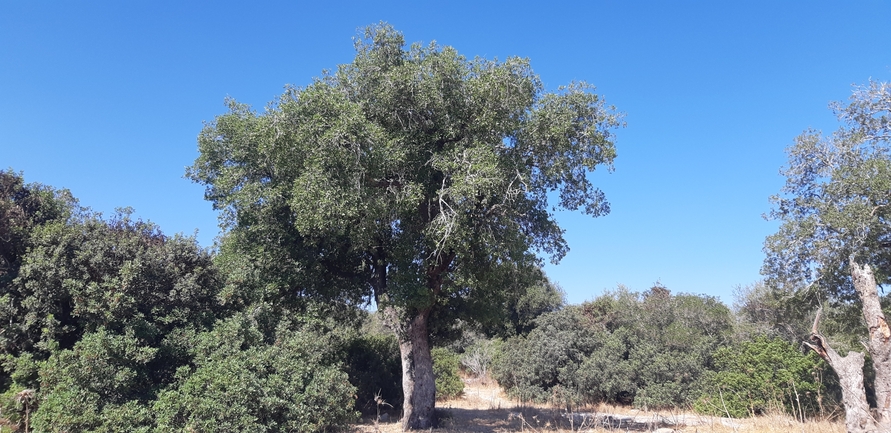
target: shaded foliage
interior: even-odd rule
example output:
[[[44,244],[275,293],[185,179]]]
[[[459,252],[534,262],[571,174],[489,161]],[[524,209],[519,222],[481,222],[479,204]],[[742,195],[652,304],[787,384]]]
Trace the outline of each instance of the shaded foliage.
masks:
[[[346,349],[346,363],[350,381],[357,389],[356,394],[356,408],[366,414],[376,413],[377,409],[376,397],[393,407],[400,407],[402,403],[401,366],[398,344],[395,337],[391,334],[364,334],[358,336],[350,341]]]

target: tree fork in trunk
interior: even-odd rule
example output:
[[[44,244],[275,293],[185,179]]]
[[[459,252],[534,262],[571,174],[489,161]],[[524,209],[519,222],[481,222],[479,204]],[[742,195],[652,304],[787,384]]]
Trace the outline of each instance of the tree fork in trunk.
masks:
[[[403,332],[398,333],[403,375],[403,388],[404,396],[402,426],[403,431],[418,429],[431,429],[434,425],[435,403],[435,395],[436,391],[431,352],[429,344],[427,324],[430,312],[429,308],[417,312]]]
[[[863,353],[852,351],[843,357],[830,347],[825,338],[818,331],[818,326],[822,311],[820,307],[814,321],[809,341],[804,343],[830,364],[839,379],[839,384],[842,390],[842,397],[845,410],[845,424],[847,433],[878,433],[878,427],[870,412],[864,387],[864,375],[863,370],[865,359]]]
[[[859,265],[851,256],[849,263],[854,286],[862,302],[862,312],[869,331],[869,340],[868,349],[872,360],[875,373],[874,385],[877,405],[877,421],[880,431],[891,432],[891,330],[888,325],[881,307],[875,277],[869,265]]]

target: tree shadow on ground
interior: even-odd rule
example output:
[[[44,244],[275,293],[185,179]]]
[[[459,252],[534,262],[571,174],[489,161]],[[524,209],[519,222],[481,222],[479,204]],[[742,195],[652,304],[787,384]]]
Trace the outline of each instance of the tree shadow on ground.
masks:
[[[575,413],[569,414],[558,410],[533,408],[497,409],[437,408],[438,428],[446,432],[455,432],[492,433],[508,431],[551,431],[555,430],[582,431],[597,428],[627,432],[649,432],[661,428],[673,428],[678,427],[667,420],[653,417],[636,417],[589,413]]]

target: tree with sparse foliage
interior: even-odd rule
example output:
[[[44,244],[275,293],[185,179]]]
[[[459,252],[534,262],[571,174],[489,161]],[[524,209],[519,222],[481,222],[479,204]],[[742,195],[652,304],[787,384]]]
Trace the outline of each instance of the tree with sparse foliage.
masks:
[[[767,256],[763,270],[769,284],[788,290],[815,292],[820,300],[829,306],[847,303],[859,303],[868,332],[867,350],[875,370],[874,388],[878,407],[875,416],[871,415],[864,389],[864,354],[853,350],[841,357],[819,330],[820,312],[814,321],[807,344],[830,364],[839,377],[846,413],[846,426],[849,432],[891,431],[891,332],[882,309],[877,286],[891,282],[891,147],[891,83],[871,82],[866,86],[856,88],[849,105],[834,104],[833,108],[844,125],[829,137],[810,130],[802,134],[788,150],[790,164],[785,169],[786,183],[781,195],[772,198],[775,206],[771,216],[782,223],[778,232],[767,239],[765,245]]]
[[[548,93],[525,59],[511,57],[503,61],[465,58],[453,48],[435,44],[406,46],[402,34],[385,24],[368,27],[355,41],[356,58],[302,88],[291,87],[261,115],[231,100],[230,111],[208,124],[199,136],[200,155],[187,174],[207,187],[205,196],[221,211],[230,247],[264,272],[264,288],[291,296],[323,297],[351,303],[373,298],[397,336],[403,359],[404,429],[429,428],[433,423],[435,391],[429,340],[431,330],[459,319],[469,320],[504,302],[504,282],[528,273],[538,265],[537,251],[559,260],[568,250],[548,199],[557,197],[560,208],[581,209],[594,217],[610,211],[603,193],[589,182],[588,173],[598,167],[611,169],[615,154],[612,132],[622,121],[584,82],[571,84]]]

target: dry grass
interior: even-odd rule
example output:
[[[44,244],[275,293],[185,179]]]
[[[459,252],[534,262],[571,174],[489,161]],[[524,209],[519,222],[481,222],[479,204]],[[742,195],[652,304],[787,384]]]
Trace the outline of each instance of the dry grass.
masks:
[[[578,414],[574,417],[569,417],[561,411],[545,405],[522,404],[508,399],[498,385],[467,382],[462,398],[437,403],[439,427],[431,431],[439,433],[451,433],[470,432],[476,433],[603,432],[649,432],[661,427],[665,431],[707,433],[844,433],[844,426],[841,422],[818,421],[798,422],[792,417],[781,414],[733,420],[679,412],[646,412],[625,407],[604,405],[583,409],[584,415]],[[350,433],[396,433],[401,431],[398,421],[375,423],[371,420],[365,420],[360,424],[353,427]],[[612,425],[604,425],[604,419],[613,421]]]

